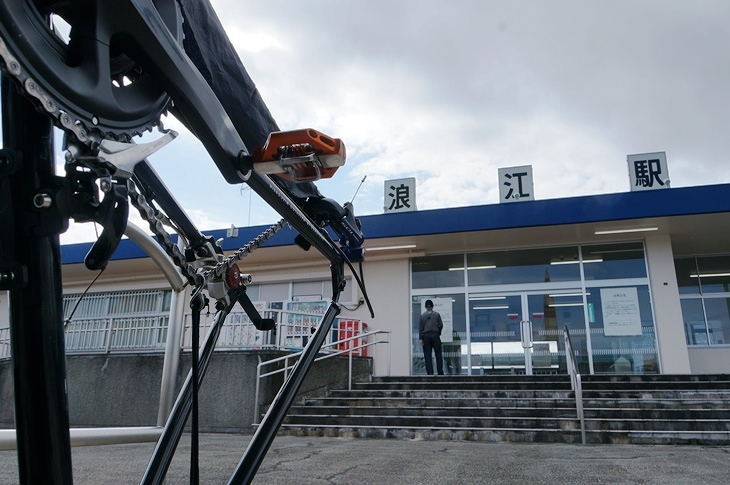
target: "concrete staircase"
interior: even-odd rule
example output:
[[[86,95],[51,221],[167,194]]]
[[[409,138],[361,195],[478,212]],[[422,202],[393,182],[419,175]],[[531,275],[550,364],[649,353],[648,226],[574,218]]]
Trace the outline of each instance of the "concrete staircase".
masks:
[[[711,445],[730,444],[730,376],[726,375],[606,375],[602,376],[584,376],[583,381],[583,394],[587,439],[588,443],[675,444],[694,444]]]
[[[291,408],[280,432],[288,435],[406,439],[581,443],[581,434],[574,395],[567,375],[545,375],[535,376],[501,375],[497,376],[418,376],[373,378],[372,382],[356,382],[351,390],[333,390],[325,397],[307,399]],[[583,387],[586,439],[588,443],[685,444],[730,444],[730,376],[655,376],[615,375],[611,376],[583,376]]]

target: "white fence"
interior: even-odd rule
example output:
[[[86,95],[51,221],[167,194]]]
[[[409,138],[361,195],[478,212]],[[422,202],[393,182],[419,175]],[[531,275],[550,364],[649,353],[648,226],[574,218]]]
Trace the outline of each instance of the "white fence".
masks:
[[[69,354],[123,352],[164,352],[170,315],[170,291],[151,290],[136,292],[124,292],[90,295],[83,298],[70,319],[65,322],[66,350]],[[277,323],[275,330],[263,332],[256,329],[242,309],[237,305],[226,319],[215,348],[219,350],[303,349],[319,323],[328,305],[326,301],[268,303],[264,302],[254,302],[255,307],[264,318],[273,318]],[[367,331],[367,325],[359,320],[348,318],[337,318],[324,344],[359,336]],[[0,358],[10,357],[10,329],[0,327]],[[191,349],[191,314],[184,315],[182,349]],[[214,313],[202,313],[200,329],[201,340],[207,333],[214,320]],[[78,299],[78,295],[64,296],[64,316],[69,319]],[[360,348],[354,355],[366,354],[368,347],[359,347],[367,342],[367,337],[352,339],[350,345]]]

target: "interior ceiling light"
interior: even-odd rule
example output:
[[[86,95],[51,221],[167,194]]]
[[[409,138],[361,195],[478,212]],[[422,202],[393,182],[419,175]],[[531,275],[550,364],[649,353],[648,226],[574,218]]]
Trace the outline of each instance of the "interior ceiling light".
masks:
[[[692,278],[696,278],[701,277],[699,278],[718,277],[729,277],[730,273],[703,273],[699,274],[690,274],[689,276]]]
[[[573,264],[577,264],[581,261],[573,260],[568,260],[564,261],[553,261],[549,264],[554,265]],[[603,262],[603,258],[593,258],[591,259],[585,259],[584,258],[583,263],[594,263]]]
[[[468,268],[469,270],[486,269],[495,269],[497,265],[484,265],[482,266],[469,266]],[[447,270],[452,271],[462,271],[466,268],[462,267],[451,267]]]
[[[605,230],[597,230],[593,233],[596,235],[621,234],[624,233],[630,233],[643,232],[656,231],[660,228],[656,227],[645,227],[641,228],[629,228],[625,229]]]
[[[366,251],[370,252],[375,251],[399,250],[404,249],[413,249],[417,247],[417,245],[415,244],[405,244],[403,245],[386,246],[378,247],[366,248]]]

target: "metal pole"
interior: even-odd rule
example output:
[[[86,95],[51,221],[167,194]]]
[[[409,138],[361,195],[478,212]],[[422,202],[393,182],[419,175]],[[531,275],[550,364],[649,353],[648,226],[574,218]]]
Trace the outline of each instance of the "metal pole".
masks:
[[[387,361],[388,369],[388,376],[392,376],[391,369],[391,353],[392,355],[391,348],[391,334],[392,333],[388,332],[388,357]]]
[[[350,345],[348,363],[348,390],[352,391],[352,384],[353,376],[352,378],[353,370],[353,356],[352,345]]]
[[[174,290],[172,294],[171,301],[170,319],[168,323],[168,328],[160,391],[160,400],[158,411],[157,426],[164,426],[169,416],[173,406],[175,395],[175,383],[179,366],[180,353],[184,322],[184,312],[185,296],[182,290],[178,291]]]
[[[58,234],[67,228],[68,221],[62,217],[54,170],[52,126],[48,117],[40,113],[3,77],[2,82],[2,120],[4,149],[16,150],[23,157],[20,170],[9,176],[9,183],[3,185],[10,193],[12,223],[3,226],[3,258],[24,267],[27,279],[10,290],[10,324],[15,393],[15,412],[20,482],[24,484],[72,484],[72,475],[63,320],[60,246]]]
[[[128,223],[125,234],[139,245],[150,255],[166,276],[173,292],[171,298],[170,310],[162,375],[158,411],[157,426],[164,426],[171,412],[175,397],[175,385],[178,372],[184,326],[185,298],[184,292],[185,282],[171,260],[156,242],[148,235],[132,224]],[[178,247],[182,247],[182,237],[178,241]]]
[[[262,362],[260,354],[258,357],[258,362],[256,374],[255,396],[254,411],[254,416],[253,423],[258,425],[260,414],[260,401],[259,403],[260,395],[261,376],[261,372]]]

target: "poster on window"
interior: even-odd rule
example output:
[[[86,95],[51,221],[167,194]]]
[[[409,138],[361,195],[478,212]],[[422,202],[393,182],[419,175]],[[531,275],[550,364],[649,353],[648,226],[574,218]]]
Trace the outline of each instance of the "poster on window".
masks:
[[[635,287],[629,287],[627,288],[604,288],[600,290],[604,329],[604,336],[633,336],[642,334],[638,294]]]
[[[443,327],[441,337],[441,342],[453,342],[453,321],[452,298],[431,298],[434,305],[434,310],[440,314],[443,323]],[[421,307],[425,312],[425,303],[427,298],[421,299]]]

